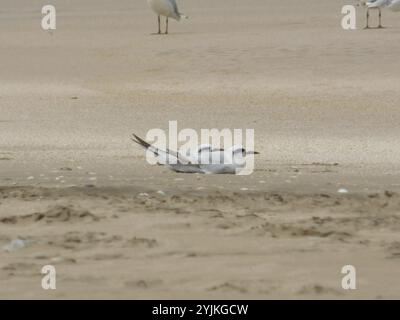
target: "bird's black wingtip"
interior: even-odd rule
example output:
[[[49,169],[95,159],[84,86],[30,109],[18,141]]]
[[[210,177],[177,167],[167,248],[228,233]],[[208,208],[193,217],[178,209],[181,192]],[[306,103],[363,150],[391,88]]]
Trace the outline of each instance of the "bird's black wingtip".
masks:
[[[146,148],[149,148],[151,145],[142,139],[138,136],[136,134],[132,133],[132,134],[135,139],[131,138],[132,140]]]

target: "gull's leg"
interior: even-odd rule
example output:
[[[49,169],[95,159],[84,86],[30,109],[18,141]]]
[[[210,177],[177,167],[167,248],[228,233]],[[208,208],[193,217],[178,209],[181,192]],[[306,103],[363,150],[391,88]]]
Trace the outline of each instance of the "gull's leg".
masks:
[[[161,34],[161,19],[159,14],[158,17],[158,34]]]
[[[383,27],[381,23],[381,16],[382,18],[381,8],[379,8],[379,23],[378,28],[383,28]]]
[[[165,34],[168,34],[168,23],[169,21],[167,16],[166,19],[166,29]]]
[[[366,19],[366,25],[365,29],[368,29],[369,27],[369,15],[370,17],[369,12],[370,8],[367,8]]]

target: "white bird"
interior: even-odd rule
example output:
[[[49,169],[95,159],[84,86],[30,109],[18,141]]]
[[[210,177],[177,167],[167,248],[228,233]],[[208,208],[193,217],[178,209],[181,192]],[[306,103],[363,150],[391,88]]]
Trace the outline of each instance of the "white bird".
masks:
[[[241,169],[245,168],[246,164],[246,155],[259,154],[257,151],[247,151],[241,146],[233,146],[227,150],[219,149],[214,149],[209,145],[201,145],[195,154],[189,152],[185,156],[178,152],[168,149],[162,150],[148,143],[133,133],[133,141],[152,153],[157,159],[159,165],[166,165],[175,172],[188,173],[219,174],[236,174]]]
[[[210,152],[200,155],[200,166],[201,170],[205,173],[226,174],[235,174],[246,167],[246,156],[253,154],[259,154],[259,152],[253,151],[246,151],[246,149],[241,146],[233,146],[227,150],[221,149],[214,149]]]
[[[370,28],[369,25],[369,15],[370,17],[369,10],[372,9],[378,9],[379,11],[379,23],[378,28],[383,28],[381,21],[382,16],[381,9],[387,6],[390,10],[395,11],[400,11],[400,0],[370,0],[366,2],[367,10],[367,20],[366,29]]]
[[[165,34],[168,34],[168,24],[169,18],[172,18],[178,21],[182,18],[189,18],[183,14],[179,12],[177,4],[175,0],[147,0],[148,4],[153,11],[157,14],[158,18],[158,34],[161,34],[161,16],[165,16],[166,18],[166,29]]]

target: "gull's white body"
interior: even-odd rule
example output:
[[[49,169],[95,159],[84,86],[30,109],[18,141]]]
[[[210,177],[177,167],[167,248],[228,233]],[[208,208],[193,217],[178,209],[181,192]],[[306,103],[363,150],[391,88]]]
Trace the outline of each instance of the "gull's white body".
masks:
[[[175,0],[147,0],[148,3],[150,7],[157,15],[172,18],[179,21],[181,17],[181,15],[178,10],[177,4],[176,4]]]

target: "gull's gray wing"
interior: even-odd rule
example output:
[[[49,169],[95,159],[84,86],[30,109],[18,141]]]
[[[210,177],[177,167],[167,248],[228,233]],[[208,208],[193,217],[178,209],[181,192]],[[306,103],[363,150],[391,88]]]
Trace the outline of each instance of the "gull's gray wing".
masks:
[[[175,14],[179,17],[180,15],[177,4],[175,0],[168,0],[171,4],[173,7]]]
[[[377,7],[386,6],[391,5],[389,4],[393,1],[391,0],[368,0],[367,3],[368,5],[369,3],[370,7]]]

